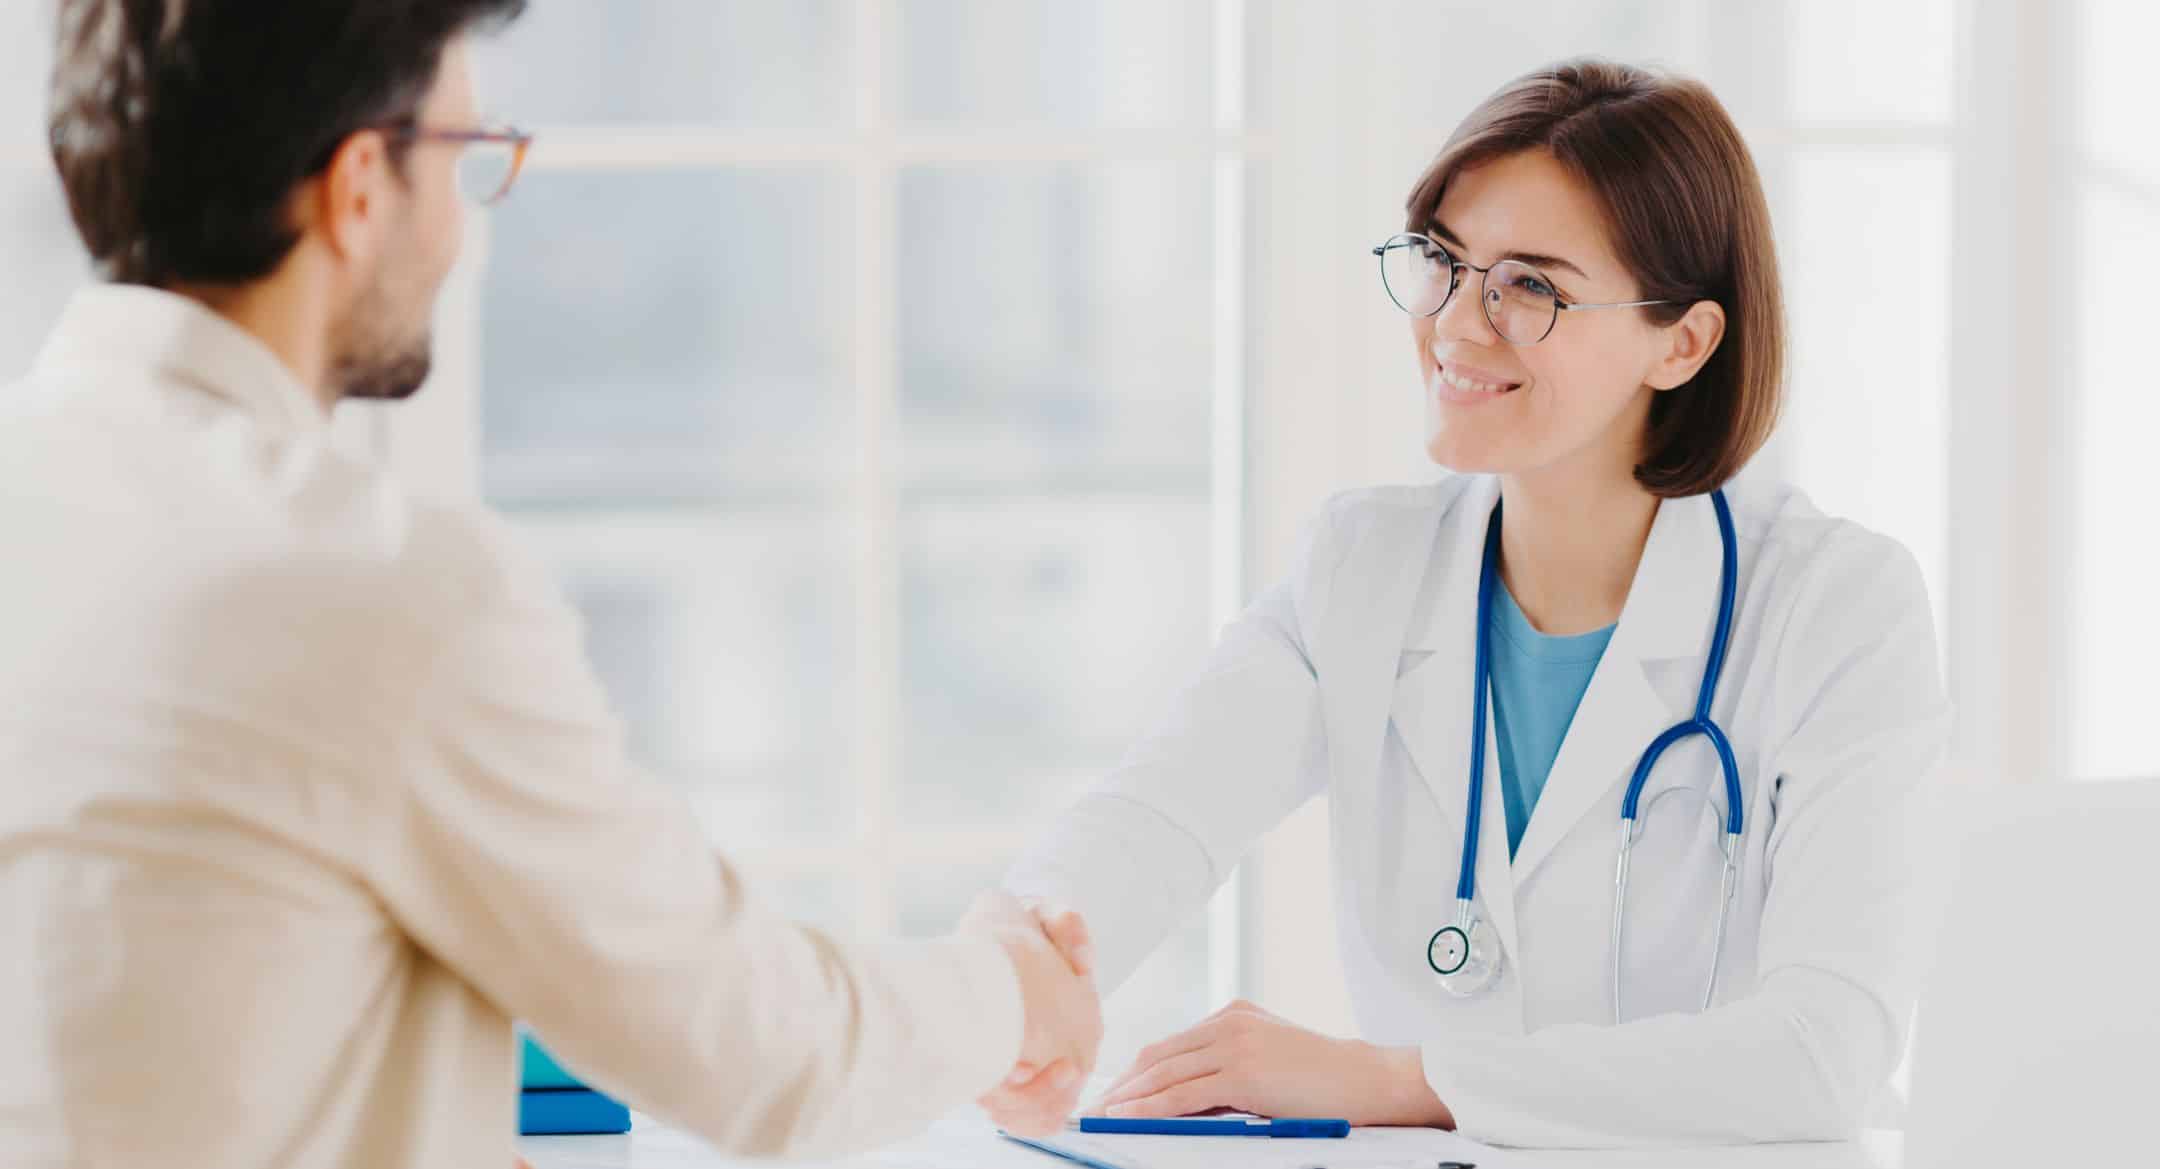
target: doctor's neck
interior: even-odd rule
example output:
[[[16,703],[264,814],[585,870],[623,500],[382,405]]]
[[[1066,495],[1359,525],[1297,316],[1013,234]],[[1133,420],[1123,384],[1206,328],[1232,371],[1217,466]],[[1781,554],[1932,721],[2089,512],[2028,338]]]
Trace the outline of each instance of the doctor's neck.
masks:
[[[1500,478],[1504,506],[1500,566],[1500,576],[1524,614],[1539,632],[1559,636],[1588,633],[1617,623],[1623,609],[1661,501],[1634,479],[1632,458],[1619,467],[1559,466]]]

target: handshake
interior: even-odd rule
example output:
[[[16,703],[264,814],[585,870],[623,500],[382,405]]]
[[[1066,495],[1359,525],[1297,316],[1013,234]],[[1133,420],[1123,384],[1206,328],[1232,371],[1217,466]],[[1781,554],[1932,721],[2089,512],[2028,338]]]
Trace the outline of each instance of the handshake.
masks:
[[[994,940],[1004,947],[1017,972],[1026,1013],[1022,1053],[1010,1075],[977,1101],[999,1127],[1022,1136],[1044,1136],[1063,1128],[1094,1068],[1103,1031],[1100,997],[1092,981],[1093,956],[1088,932],[1079,915],[994,892],[979,897],[960,925],[960,933]]]

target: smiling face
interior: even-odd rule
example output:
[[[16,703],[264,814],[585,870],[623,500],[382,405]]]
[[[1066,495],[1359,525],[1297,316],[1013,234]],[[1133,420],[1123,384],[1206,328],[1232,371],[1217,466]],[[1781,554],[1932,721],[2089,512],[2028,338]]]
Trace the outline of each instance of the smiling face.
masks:
[[[1457,290],[1437,316],[1412,317],[1411,328],[1425,393],[1426,447],[1434,461],[1457,471],[1519,476],[1568,467],[1620,468],[1630,473],[1641,455],[1652,398],[1673,352],[1670,334],[1634,307],[1560,313],[1547,336],[1535,345],[1517,346],[1499,336],[1482,310],[1479,273],[1459,269]],[[1461,262],[1486,267],[1511,258],[1535,268],[1562,302],[1603,303],[1641,299],[1636,282],[1613,253],[1601,209],[1590,191],[1548,153],[1532,149],[1467,167],[1453,175],[1431,222],[1421,228]]]

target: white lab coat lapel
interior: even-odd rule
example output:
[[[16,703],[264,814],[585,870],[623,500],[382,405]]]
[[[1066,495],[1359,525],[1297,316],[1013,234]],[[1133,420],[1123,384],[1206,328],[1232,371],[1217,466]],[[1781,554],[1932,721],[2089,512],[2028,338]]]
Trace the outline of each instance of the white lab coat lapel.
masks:
[[[1568,730],[1517,850],[1514,877],[1523,885],[1586,816],[1597,816],[1599,830],[1616,830],[1625,784],[1650,742],[1669,727],[1692,716],[1692,701],[1715,624],[1721,565],[1721,542],[1712,505],[1707,495],[1663,502],[1654,523],[1617,627]],[[1687,689],[1687,705],[1677,707],[1659,695],[1649,676],[1651,665],[1675,658],[1691,658],[1697,665]]]
[[[1438,578],[1430,583],[1433,599],[1421,623],[1408,630],[1401,647],[1404,654],[1429,654],[1422,662],[1411,665],[1395,683],[1391,714],[1394,726],[1431,795],[1454,830],[1449,843],[1459,846],[1466,813],[1473,703],[1478,578],[1487,526],[1497,494],[1496,483],[1488,478],[1465,490],[1450,512],[1433,561]],[[1476,870],[1477,900],[1511,960],[1519,952],[1495,726],[1488,698],[1483,806]],[[1453,881],[1445,891],[1452,913]]]
[[[1306,598],[1317,611],[1327,614],[1327,632],[1308,640],[1327,727],[1329,765],[1337,784],[1366,788],[1376,782],[1382,757],[1390,695],[1394,685],[1403,631],[1411,619],[1424,574],[1406,567],[1419,561],[1404,550],[1433,548],[1442,510],[1435,508],[1398,511],[1404,522],[1374,521],[1361,530],[1338,533],[1347,546],[1333,550],[1336,564],[1364,563],[1385,566],[1381,572],[1330,572],[1323,577],[1326,595]]]

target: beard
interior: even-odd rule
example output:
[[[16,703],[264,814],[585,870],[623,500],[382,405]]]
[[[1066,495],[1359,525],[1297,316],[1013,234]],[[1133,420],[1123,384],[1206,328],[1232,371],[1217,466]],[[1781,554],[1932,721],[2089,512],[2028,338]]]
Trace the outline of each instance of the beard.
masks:
[[[432,334],[426,313],[432,308],[432,295],[398,295],[395,286],[402,284],[385,271],[356,303],[338,331],[330,377],[341,398],[373,400],[402,400],[415,394],[428,378],[432,362]],[[405,317],[419,315],[417,324],[404,325]]]
[[[333,374],[344,398],[370,400],[402,400],[415,394],[425,382],[431,370],[431,342],[424,335],[404,350],[364,354],[348,353],[340,356]]]

